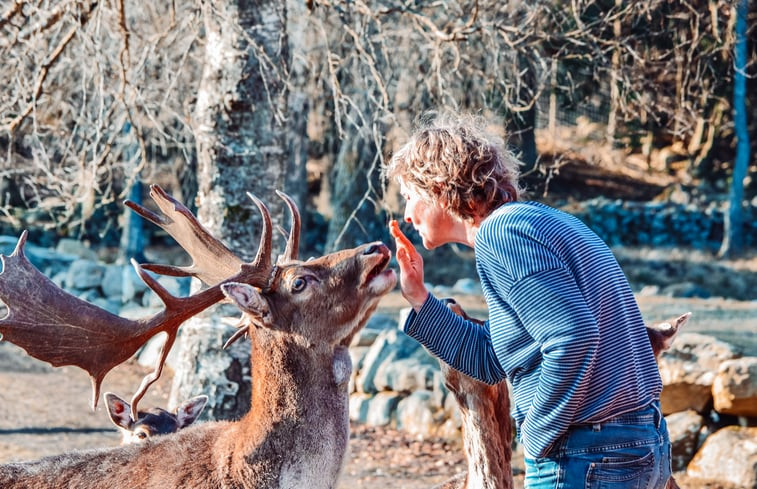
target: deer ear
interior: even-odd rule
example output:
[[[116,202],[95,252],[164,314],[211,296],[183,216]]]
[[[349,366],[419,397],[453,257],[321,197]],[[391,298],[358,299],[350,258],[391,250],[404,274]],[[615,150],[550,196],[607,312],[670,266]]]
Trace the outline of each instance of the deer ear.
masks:
[[[193,423],[199,416],[202,412],[208,400],[208,396],[204,395],[199,395],[188,400],[179,406],[176,411],[176,415],[179,429],[185,427]]]
[[[257,288],[250,285],[242,283],[231,282],[222,285],[221,288],[225,295],[236,303],[239,308],[250,316],[255,323],[261,326],[271,326],[271,316],[268,304]]]
[[[111,392],[106,392],[104,395],[109,416],[113,423],[117,426],[124,429],[129,430],[132,424],[130,404]]]

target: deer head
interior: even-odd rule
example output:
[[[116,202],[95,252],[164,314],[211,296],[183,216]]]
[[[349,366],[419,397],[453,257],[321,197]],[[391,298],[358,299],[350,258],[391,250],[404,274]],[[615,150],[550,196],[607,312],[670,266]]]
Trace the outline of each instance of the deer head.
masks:
[[[120,317],[79,299],[61,289],[34,267],[23,254],[27,233],[23,232],[13,253],[8,257],[0,255],[4,270],[0,275],[0,299],[8,306],[8,314],[0,322],[0,333],[3,339],[22,347],[30,355],[55,366],[76,365],[89,373],[93,388],[93,410],[96,405],[102,380],[109,371],[129,358],[154,335],[164,331],[167,336],[153,372],[146,376],[131,401],[132,415],[137,412],[137,404],[151,384],[158,380],[170,349],[175,341],[179,326],[187,319],[224,299],[221,285],[226,282],[242,283],[262,288],[269,286],[277,269],[271,262],[272,237],[270,215],[265,205],[252,195],[248,195],[261,211],[263,222],[260,245],[253,261],[246,264],[206,230],[186,207],[167,194],[157,184],[150,187],[150,195],[162,213],[158,214],[127,200],[125,204],[143,217],[167,231],[192,258],[193,264],[187,267],[132,263],[140,277],[164,302],[166,308],[149,318],[132,320]],[[196,277],[207,285],[205,289],[187,298],[174,297],[146,271],[167,275]],[[282,262],[296,260],[299,241],[300,217],[293,200],[284,194],[277,192],[286,202],[292,214],[292,224]]]
[[[151,437],[173,433],[192,424],[201,415],[209,397],[202,395],[193,397],[183,402],[172,412],[159,408],[152,408],[145,411],[140,411],[134,416],[135,420],[132,419],[132,412],[130,404],[115,394],[107,391],[104,395],[109,416],[111,420],[118,428],[122,436],[122,444],[139,443]]]

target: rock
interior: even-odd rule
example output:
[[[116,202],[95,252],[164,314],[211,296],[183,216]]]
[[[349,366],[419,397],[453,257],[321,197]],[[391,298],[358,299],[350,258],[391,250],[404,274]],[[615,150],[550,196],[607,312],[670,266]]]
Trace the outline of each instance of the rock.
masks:
[[[714,409],[721,413],[747,417],[757,417],[757,357],[746,357],[741,359],[727,360],[721,364],[713,383],[712,391],[714,400]]]
[[[66,276],[65,283],[66,287],[70,289],[83,290],[99,287],[102,281],[105,271],[105,267],[95,261],[83,259],[77,259],[71,263]]]
[[[364,358],[369,350],[369,347],[365,346],[352,346],[348,349],[352,365],[352,370],[349,381],[348,392],[352,393],[357,391],[356,385],[357,383],[357,377],[358,373],[362,367]]]
[[[373,379],[374,386],[378,391],[387,390],[408,393],[418,390],[429,390],[433,389],[434,379],[434,374],[439,370],[438,363],[431,364],[415,357],[390,361],[385,361],[376,372]]]
[[[665,417],[672,446],[672,467],[674,471],[684,470],[699,446],[700,434],[704,425],[704,418],[693,410],[682,411],[684,412],[673,413]]]
[[[349,405],[350,415],[350,419],[357,422],[374,426],[387,426],[393,421],[397,406],[402,398],[402,396],[393,392],[381,392],[373,396],[370,396],[358,393],[351,396]]]
[[[482,295],[482,289],[479,281],[469,278],[462,278],[457,280],[453,286],[452,291],[456,294]]]
[[[357,392],[372,393],[382,390],[375,385],[375,377],[383,365],[405,358],[410,358],[418,349],[422,349],[421,345],[413,339],[397,329],[392,329],[381,332],[366,354],[363,360],[363,365],[357,376],[356,383]]]
[[[112,298],[97,297],[90,301],[92,304],[97,306],[115,315],[119,315],[121,306],[120,301]]]
[[[123,282],[122,278],[124,271],[122,266],[118,265],[106,265],[101,286],[104,296],[109,298],[113,298],[121,302],[123,301]]]
[[[663,413],[669,414],[690,409],[702,413],[712,398],[712,386],[721,362],[740,356],[733,346],[709,336],[695,333],[681,333],[668,351],[662,354],[658,363],[663,384],[663,388],[660,400]]]
[[[377,313],[370,318],[365,326],[356,334],[351,343],[350,347],[360,346],[360,347],[372,345],[380,333],[385,330],[395,328],[397,321],[393,315]]]
[[[670,297],[691,298],[710,298],[712,294],[707,290],[701,286],[690,282],[683,282],[672,284],[663,288],[659,294]]]
[[[149,289],[136,272],[132,266],[126,266],[122,268],[121,284],[122,292],[122,302],[127,303],[138,297],[141,298],[145,291]]]
[[[59,240],[55,248],[55,252],[59,254],[68,255],[91,261],[98,261],[98,256],[90,247],[78,240],[68,238],[64,238]]]
[[[687,467],[686,474],[693,478],[723,482],[728,482],[745,489],[757,489],[757,427],[748,428],[736,426],[730,426],[720,430],[709,436]]]
[[[425,436],[431,436],[436,433],[438,424],[435,413],[439,411],[439,407],[434,405],[432,401],[433,397],[432,392],[425,390],[418,390],[401,400],[398,405],[396,414],[397,428],[410,433]]]

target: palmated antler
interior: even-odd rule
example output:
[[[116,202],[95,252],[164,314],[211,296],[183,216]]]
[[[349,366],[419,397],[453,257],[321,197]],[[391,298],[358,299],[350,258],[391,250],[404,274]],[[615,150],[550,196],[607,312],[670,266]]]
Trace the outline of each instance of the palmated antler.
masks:
[[[192,256],[193,264],[187,267],[132,263],[140,277],[164,302],[166,308],[149,318],[131,320],[123,318],[75,297],[60,288],[35,268],[23,254],[27,233],[23,232],[13,253],[7,257],[0,255],[4,270],[0,275],[0,298],[8,307],[8,315],[0,321],[1,338],[24,348],[29,355],[56,366],[75,365],[89,372],[93,388],[93,410],[97,403],[102,380],[109,371],[129,358],[156,333],[165,332],[167,337],[154,370],[144,378],[131,403],[133,412],[137,413],[137,404],[151,384],[159,378],[167,356],[175,341],[179,326],[186,320],[222,300],[221,284],[225,282],[241,282],[260,287],[267,285],[271,272],[271,221],[269,211],[260,200],[249,194],[264,216],[261,240],[256,256],[252,262],[244,263],[206,230],[189,210],[154,184],[149,193],[162,212],[162,216],[131,202],[125,203],[139,214],[167,231]],[[174,297],[144,270],[176,276],[194,276],[211,286],[187,298]],[[287,246],[289,256],[295,256],[299,234],[299,214],[291,199],[282,195],[292,211],[293,222]]]

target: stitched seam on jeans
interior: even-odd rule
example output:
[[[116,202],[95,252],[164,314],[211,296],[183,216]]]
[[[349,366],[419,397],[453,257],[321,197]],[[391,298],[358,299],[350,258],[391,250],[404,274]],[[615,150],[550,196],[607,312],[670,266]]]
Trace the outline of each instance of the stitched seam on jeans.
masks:
[[[659,445],[659,437],[642,440],[638,440],[630,442],[610,444],[591,447],[587,447],[579,449],[565,449],[563,452],[564,455],[574,455],[588,453],[597,453],[611,450],[629,448],[638,448],[647,446],[652,447]]]

